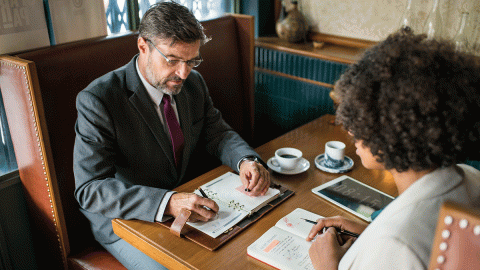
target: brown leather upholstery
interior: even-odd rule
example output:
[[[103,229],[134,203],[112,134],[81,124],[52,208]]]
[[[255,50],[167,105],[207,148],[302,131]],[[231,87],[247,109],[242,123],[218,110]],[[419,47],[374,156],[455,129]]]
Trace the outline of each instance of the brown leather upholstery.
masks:
[[[229,125],[241,135],[247,142],[252,143],[253,138],[254,112],[254,22],[252,16],[242,15],[233,15],[202,22],[207,36],[213,38],[201,48],[200,52],[204,61],[196,70],[200,72],[205,80],[214,104],[222,113],[223,117]],[[190,159],[204,161],[189,164],[189,168],[185,177],[191,179],[220,165],[219,161],[210,157],[205,151],[195,151]]]
[[[246,140],[250,142],[253,138],[254,96],[254,25],[251,16],[241,15],[235,15],[202,22],[207,36],[213,38],[201,48],[201,54],[204,61],[197,69],[202,75],[207,83],[214,104],[222,113],[226,121],[230,125]]]
[[[68,269],[86,269],[90,270],[117,269],[126,269],[109,253],[103,249],[92,247],[94,248],[88,248],[83,251],[79,254],[77,254],[68,258]]]
[[[39,92],[44,105],[45,122],[51,144],[51,152],[54,162],[57,179],[65,215],[66,226],[69,232],[69,237],[72,255],[80,252],[94,243],[88,222],[78,210],[78,204],[73,196],[74,186],[73,167],[73,147],[75,135],[74,126],[77,115],[75,104],[76,94],[83,89],[92,81],[102,75],[127,63],[138,51],[136,44],[137,37],[134,33],[120,37],[107,39],[103,38],[75,43],[57,46],[18,55],[22,59],[33,61],[38,72],[38,79],[40,86]]]
[[[136,44],[137,36],[134,32],[124,35],[106,38],[98,38],[44,48],[18,54],[17,58],[6,56],[0,56],[0,85],[10,126],[21,179],[26,192],[31,219],[35,250],[39,268],[60,269],[69,267],[73,269],[122,269],[120,263],[96,244],[90,231],[88,222],[78,209],[78,204],[74,197],[73,159],[74,127],[76,116],[75,100],[77,93],[98,77],[129,62],[138,51]],[[253,17],[242,15],[233,15],[203,22],[207,35],[213,37],[211,41],[201,48],[201,54],[205,61],[198,69],[204,77],[215,105],[222,111],[227,122],[249,141],[253,135],[253,48],[254,44]],[[203,160],[192,167],[190,177],[195,177],[218,164]]]
[[[447,202],[442,205],[440,212],[430,259],[429,269],[447,270],[460,269],[480,269],[480,210],[470,208],[451,202]]]

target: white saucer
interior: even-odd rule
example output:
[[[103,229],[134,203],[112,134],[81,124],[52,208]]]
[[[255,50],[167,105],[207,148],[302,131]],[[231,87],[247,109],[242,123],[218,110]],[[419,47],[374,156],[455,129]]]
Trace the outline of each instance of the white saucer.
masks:
[[[352,159],[347,156],[344,157],[344,165],[336,168],[332,168],[325,165],[324,153],[316,157],[314,161],[317,168],[323,171],[331,173],[343,173],[347,172],[353,167],[354,163]]]
[[[299,162],[297,166],[297,168],[290,170],[282,169],[281,167],[273,165],[272,161],[276,158],[274,156],[267,161],[267,166],[277,173],[292,175],[293,174],[298,174],[304,172],[309,169],[310,165],[310,162],[304,158],[302,158]]]

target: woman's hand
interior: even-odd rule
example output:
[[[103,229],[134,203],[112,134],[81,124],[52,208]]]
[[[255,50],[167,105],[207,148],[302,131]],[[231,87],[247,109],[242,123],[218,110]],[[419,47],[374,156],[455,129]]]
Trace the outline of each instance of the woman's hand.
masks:
[[[330,269],[334,270],[338,269],[338,265],[340,260],[353,243],[355,238],[350,236],[342,246],[339,241],[339,236],[335,228],[330,227],[322,234],[318,235],[309,250],[309,255],[313,265],[315,269],[329,270]]]
[[[346,230],[354,233],[361,234],[367,226],[367,224],[358,222],[338,216],[333,217],[318,219],[317,224],[313,226],[306,240],[309,241],[315,239],[310,248],[309,251],[310,258],[315,269],[338,269],[338,265],[341,259],[356,239],[355,237],[344,235],[340,235],[338,231]],[[329,228],[324,232],[324,228]]]
[[[313,240],[317,235],[322,233],[324,227],[335,227],[339,231],[346,230],[354,233],[361,234],[367,226],[367,224],[348,219],[340,216],[334,216],[336,217],[323,218],[317,220],[317,224],[313,226],[307,238],[307,242]],[[346,237],[341,237],[344,238]]]

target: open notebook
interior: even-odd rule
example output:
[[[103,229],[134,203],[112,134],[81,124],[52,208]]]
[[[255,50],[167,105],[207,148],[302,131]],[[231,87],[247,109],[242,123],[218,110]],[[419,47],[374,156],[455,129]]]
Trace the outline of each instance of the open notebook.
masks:
[[[265,195],[256,197],[249,196],[245,191],[239,175],[229,172],[205,184],[200,187],[210,199],[214,200],[219,205],[219,211],[214,219],[207,222],[187,222],[188,225],[197,229],[214,238],[215,238],[235,225],[246,217],[254,213],[276,198],[280,194],[280,189],[270,188]],[[202,196],[198,190],[194,190],[197,195]]]
[[[289,270],[295,270],[302,269],[313,270],[314,268],[311,262],[308,252],[312,242],[307,242],[306,239],[313,225],[302,219],[307,219],[315,221],[323,216],[321,216],[300,208],[297,208],[279,221],[252,244],[247,249],[247,254],[254,258],[278,269]]]
[[[231,172],[227,172],[203,185],[200,187],[210,199],[214,200],[219,206],[219,211],[217,215],[214,219],[207,222],[188,222],[183,228],[182,235],[188,239],[210,250],[215,250],[267,213],[294,194],[294,192],[280,185],[272,183],[267,193],[263,196],[254,197],[248,196],[245,192],[239,176]],[[167,228],[171,228],[174,219],[159,223]],[[197,195],[202,196],[198,190],[194,190]]]

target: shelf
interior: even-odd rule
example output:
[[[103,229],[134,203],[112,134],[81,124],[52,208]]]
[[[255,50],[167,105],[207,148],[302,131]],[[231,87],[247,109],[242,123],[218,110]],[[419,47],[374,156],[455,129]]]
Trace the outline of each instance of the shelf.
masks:
[[[290,43],[277,37],[261,37],[256,39],[255,44],[256,47],[262,47],[310,57],[347,64],[351,64],[359,60],[362,54],[367,49],[363,48],[358,48],[350,47],[327,43],[325,43],[323,47],[315,49],[312,42],[300,43]]]

